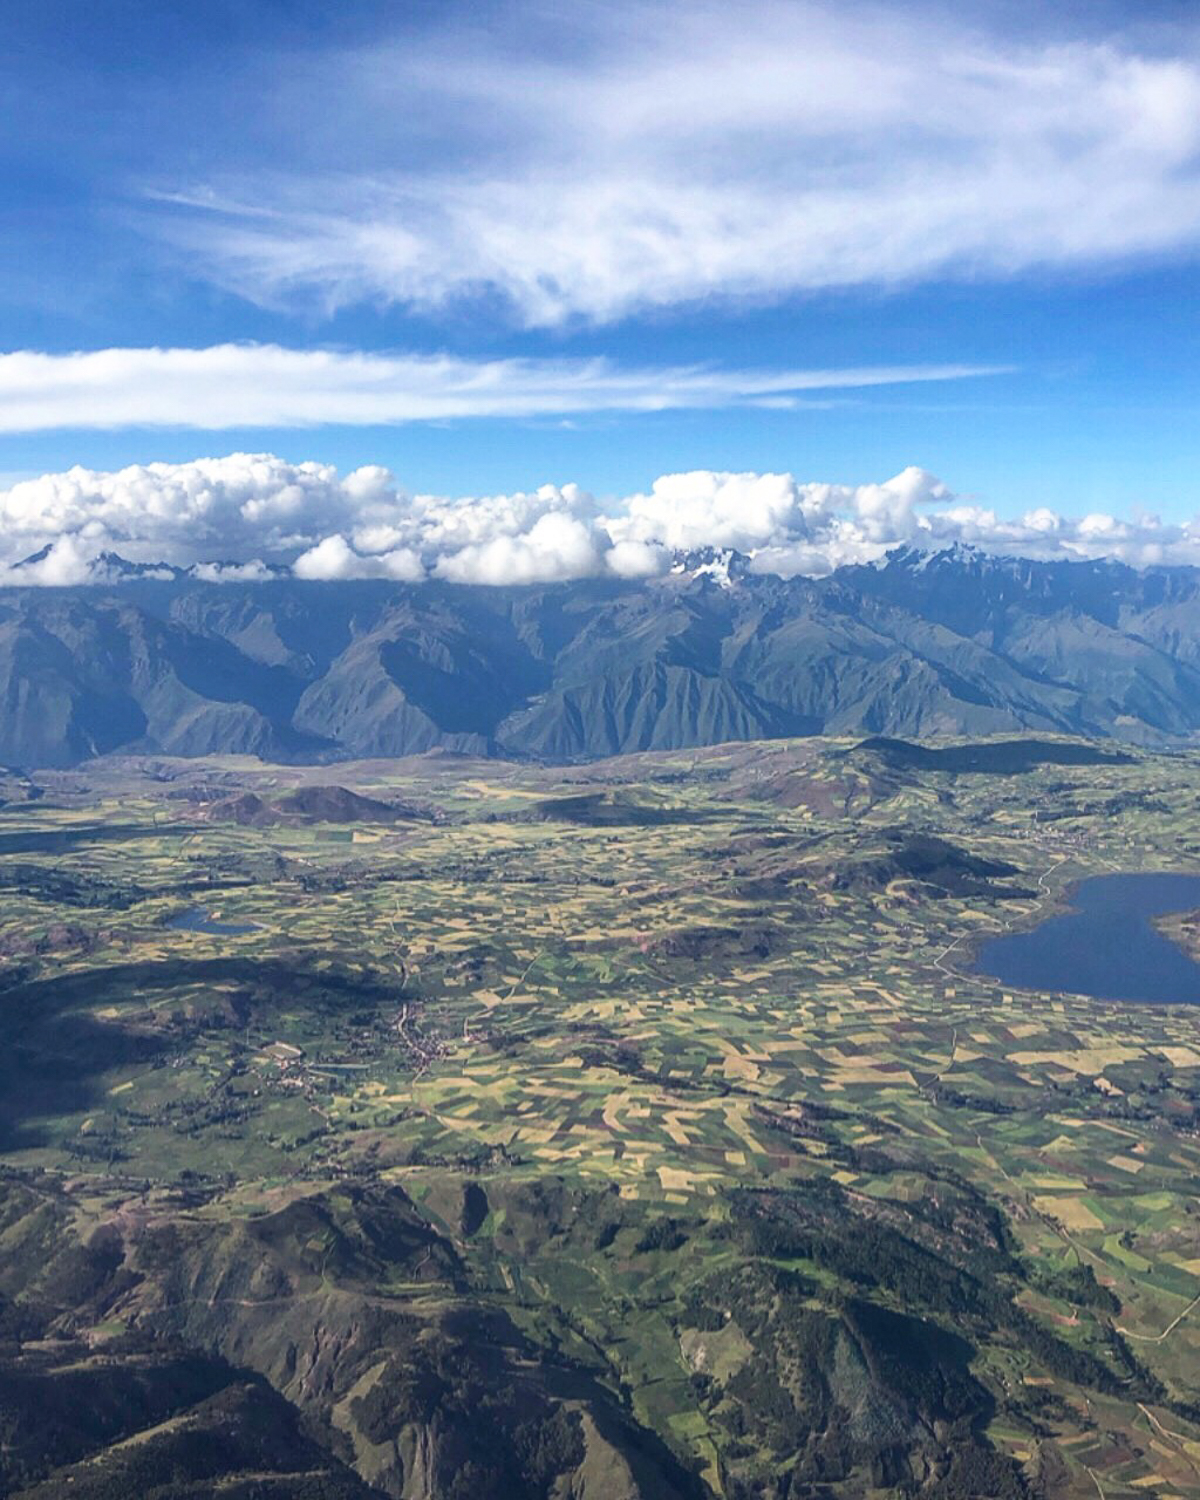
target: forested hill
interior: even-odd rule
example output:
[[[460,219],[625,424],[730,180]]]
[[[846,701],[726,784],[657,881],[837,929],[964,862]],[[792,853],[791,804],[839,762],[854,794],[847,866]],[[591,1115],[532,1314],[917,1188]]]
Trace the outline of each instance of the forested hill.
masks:
[[[741,558],[684,560],[666,577],[626,582],[606,578],[508,589],[373,581],[305,583],[285,574],[257,583],[205,583],[185,573],[130,570],[120,582],[102,587],[0,589],[0,761],[17,767],[62,766],[115,750],[186,755],[253,753],[279,760],[401,755],[437,748],[563,761],[632,751],[814,733],[870,733],[906,737],[1032,730],[1170,743],[1200,729],[1200,569],[1131,569],[1113,562],[1041,563],[956,549],[934,555],[902,549],[881,565],[844,568],[821,580],[755,575]]]

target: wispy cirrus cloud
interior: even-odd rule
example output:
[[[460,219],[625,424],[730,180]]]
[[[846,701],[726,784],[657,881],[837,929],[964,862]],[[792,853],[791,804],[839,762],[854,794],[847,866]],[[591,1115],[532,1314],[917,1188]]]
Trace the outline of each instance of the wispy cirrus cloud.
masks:
[[[1003,373],[1003,367],[964,364],[781,370],[730,370],[714,366],[628,367],[607,359],[527,359],[471,360],[451,357],[285,348],[258,344],[227,344],[203,348],[118,348],[63,354],[23,351],[0,354],[0,432],[30,432],[49,429],[173,426],[203,429],[316,426],[321,424],[374,425],[481,417],[523,418],[617,411],[639,412],[761,404],[802,404],[805,393],[823,393],[931,381],[946,381]]]
[[[773,299],[821,288],[895,284],[938,278],[1004,277],[1034,268],[1075,268],[1195,250],[1200,240],[1200,26],[1177,27],[1150,47],[1120,35],[1032,36],[917,7],[848,9],[818,0],[758,0],[732,6],[686,0],[581,6],[572,26],[542,27],[526,5],[517,49],[502,26],[388,45],[332,53],[297,77],[275,75],[272,108],[289,123],[273,154],[194,180],[157,183],[158,229],[185,250],[193,269],[259,302],[340,305],[367,299],[433,310],[483,293],[504,298],[517,322],[548,327],[576,317],[603,323],[640,311],[711,298]]]

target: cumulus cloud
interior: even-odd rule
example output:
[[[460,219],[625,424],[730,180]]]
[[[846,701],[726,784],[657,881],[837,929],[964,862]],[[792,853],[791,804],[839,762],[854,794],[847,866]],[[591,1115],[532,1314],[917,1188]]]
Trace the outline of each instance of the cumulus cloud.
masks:
[[[820,573],[841,562],[867,560],[900,543],[917,540],[929,524],[919,508],[951,497],[943,482],[920,468],[910,467],[886,482],[854,486],[800,481],[790,474],[727,473],[701,471],[664,476],[656,480],[649,493],[627,497],[619,512],[605,519],[607,531],[619,542],[657,543],[671,549],[729,548],[752,555],[761,571]]]
[[[263,582],[278,576],[279,570],[268,565],[261,559],[255,558],[243,563],[201,562],[193,565],[189,570],[194,577],[203,582],[232,582],[243,583]]]
[[[491,584],[549,582],[593,575],[604,571],[604,549],[600,546],[601,528],[576,516],[559,512],[544,512],[528,531],[514,535],[500,535],[484,543],[474,543],[440,558],[436,570],[440,576],[454,582]]]
[[[914,465],[885,481],[851,484],[799,480],[791,474],[697,471],[660,476],[645,492],[601,499],[576,484],[544,485],[532,491],[476,497],[409,494],[384,467],[366,466],[344,475],[329,464],[289,462],[271,454],[234,454],[179,464],[154,463],[105,474],[80,468],[22,481],[0,492],[0,584],[59,586],[118,581],[122,565],[112,554],[142,566],[163,563],[207,582],[252,582],[287,573],[313,582],[369,578],[412,584],[427,580],[486,585],[523,584],[591,577],[638,578],[669,572],[678,553],[731,549],[749,555],[751,570],[784,576],[823,575],[844,564],[876,561],[899,544],[935,550],[964,542],[991,551],[1048,559],[1118,558],[1133,564],[1200,563],[1200,517],[1185,523],[1093,513],[1074,518],[1038,505],[1013,518],[953,492],[931,473]]]
[[[607,359],[536,359],[472,360],[452,357],[288,349],[274,345],[228,344],[202,348],[119,348],[63,354],[21,351],[0,354],[0,432],[135,426],[175,426],[207,429],[310,426],[319,424],[376,425],[476,417],[518,418],[611,411],[643,412],[737,406],[780,393],[847,390],[1003,373],[1002,367],[970,365],[883,366],[842,369],[729,370],[706,366],[625,368]],[[377,471],[366,468],[355,482],[368,490]]]
[[[664,572],[670,563],[672,555],[662,543],[631,540],[618,540],[605,555],[605,562],[609,571],[619,577],[628,579],[649,577]]]
[[[851,7],[824,0],[754,0],[731,7],[704,0],[643,0],[577,9],[568,33],[518,18],[519,53],[503,24],[456,32],[452,49],[441,35],[325,54],[319,87],[279,63],[271,97],[290,130],[232,176],[216,160],[205,180],[156,186],[157,226],[210,278],[264,304],[385,300],[431,309],[481,293],[505,297],[520,323],[546,327],[574,317],[600,321],[705,297],[773,298],[824,287],[897,284],[935,277],[1002,277],[1035,267],[1077,267],[1195,249],[1200,232],[1200,40],[1194,20],[1154,36],[1099,35],[1078,9],[1058,27],[995,25],[969,8]]]
[[[293,572],[297,578],[318,581],[373,578],[382,578],[403,582],[417,582],[425,578],[425,570],[418,556],[411,549],[401,548],[377,555],[364,555],[355,551],[341,534],[333,534],[302,553],[293,563]]]
[[[46,545],[16,569],[9,563],[0,564],[0,584],[15,584],[51,587],[62,587],[103,581],[107,572],[88,543],[77,535],[66,535]]]
[[[203,562],[216,558],[242,562],[258,556],[290,553],[346,525],[370,508],[376,490],[357,473],[342,479],[332,466],[309,462],[292,464],[268,454],[236,454],[221,458],[203,458],[181,464],[153,463],[106,473],[80,468],[19,482],[0,493],[0,534],[9,550],[37,548],[69,537],[97,552],[115,549],[135,561]]]

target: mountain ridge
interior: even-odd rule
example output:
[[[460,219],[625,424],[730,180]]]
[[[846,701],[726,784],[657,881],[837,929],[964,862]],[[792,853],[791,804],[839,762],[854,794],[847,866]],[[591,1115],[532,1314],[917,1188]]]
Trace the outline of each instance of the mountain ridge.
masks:
[[[1117,561],[1042,562],[957,547],[933,553],[898,548],[880,564],[845,566],[822,580],[755,573],[746,559],[727,550],[680,558],[668,574],[644,580],[594,579],[503,587],[366,580],[315,583],[282,576],[216,583],[191,572],[105,560],[115,582],[53,588],[10,585],[0,591],[0,762],[29,768],[71,765],[105,753],[252,754],[279,760],[319,761],[449,750],[566,762],[623,753],[808,734],[878,734],[909,738],[1036,731],[1159,744],[1186,741],[1200,729],[1200,568],[1134,569]]]

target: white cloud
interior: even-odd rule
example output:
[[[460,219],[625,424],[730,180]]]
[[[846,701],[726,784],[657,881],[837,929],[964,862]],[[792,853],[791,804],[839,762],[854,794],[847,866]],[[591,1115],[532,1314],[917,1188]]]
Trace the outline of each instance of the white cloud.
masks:
[[[298,578],[317,581],[375,578],[404,582],[419,582],[425,577],[425,570],[416,554],[409,549],[402,548],[378,555],[363,555],[355,551],[341,534],[332,534],[300,555],[294,562],[293,571]]]
[[[812,289],[952,277],[1005,276],[1035,267],[1071,267],[1195,249],[1200,233],[1200,37],[1194,19],[1148,42],[1110,35],[1039,36],[1033,26],[988,31],[985,17],[916,7],[848,7],[818,0],[753,0],[731,6],[696,0],[650,0],[580,8],[569,24],[549,28],[527,14],[514,52],[501,25],[444,37],[328,54],[317,74],[276,71],[271,99],[290,130],[232,178],[216,162],[207,182],[166,184],[157,194],[161,226],[211,278],[265,304],[316,298],[327,306],[379,298],[426,308],[497,290],[526,325],[552,325],[578,315],[595,322],[711,296],[773,298]]]
[[[0,492],[0,534],[9,550],[25,552],[67,536],[92,545],[95,551],[112,548],[135,560],[207,561],[216,558],[242,562],[260,554],[290,552],[349,522],[360,513],[360,494],[353,474],[342,480],[332,466],[315,463],[292,464],[271,455],[234,454],[224,458],[198,459],[189,463],[135,465],[112,473],[78,468],[21,481]]]
[[[619,540],[605,555],[605,562],[609,571],[619,577],[628,579],[654,576],[667,570],[672,554],[660,543],[631,540]]]
[[[626,368],[605,359],[514,359],[479,361],[450,357],[287,349],[275,345],[228,344],[202,348],[119,348],[64,354],[21,351],[0,354],[0,432],[29,432],[48,429],[171,426],[205,429],[308,426],[322,424],[378,425],[478,417],[522,418],[573,413],[717,408],[751,403],[770,393],[842,390],[973,377],[1004,372],[994,366],[948,365],[741,371],[702,366]],[[367,468],[353,481],[367,493],[378,480],[379,469]],[[277,509],[304,502],[300,494],[271,498]]]
[[[649,493],[628,497],[619,513],[606,519],[606,527],[615,539],[659,542],[671,548],[730,547],[743,552],[774,554],[780,549],[808,548],[810,543],[867,556],[917,536],[921,526],[917,508],[950,497],[945,485],[925,471],[912,466],[884,483],[849,486],[816,482],[802,483],[789,474],[726,473],[702,471],[664,476],[656,480]],[[810,556],[806,549],[796,556]]]
[[[499,585],[557,581],[594,575],[605,571],[600,529],[573,515],[548,512],[539,517],[528,532],[514,536],[502,535],[482,544],[471,544],[438,560],[437,574],[451,582]]]
[[[688,549],[708,545],[749,551],[768,543],[771,538],[805,526],[801,486],[789,475],[730,474],[702,471],[664,476],[655,481],[649,493],[631,496],[611,524],[614,535],[620,540],[657,541],[670,548]]]
[[[74,535],[65,535],[39,551],[43,554],[16,571],[8,562],[0,566],[0,585],[16,584],[52,587],[70,586],[102,581],[104,570],[97,565],[95,550],[79,537]]]
[[[165,562],[212,582],[259,581],[290,565],[296,577],[313,580],[371,578],[416,584],[425,579],[496,585],[608,576],[632,579],[667,572],[676,550],[733,548],[750,555],[758,573],[822,575],[845,563],[875,561],[900,543],[934,549],[962,542],[990,550],[1050,559],[1117,557],[1138,566],[1168,562],[1200,565],[1200,517],[1185,523],[1093,513],[1076,519],[1038,505],[1013,518],[959,495],[922,468],[911,467],[883,482],[853,485],[798,480],[794,475],[697,471],[662,476],[644,493],[601,500],[577,485],[544,485],[533,491],[477,497],[408,494],[387,470],[373,465],[342,475],[330,464],[288,462],[271,454],[234,454],[179,464],[155,463],[106,474],[80,468],[18,482],[0,491],[0,584],[59,585],[114,582],[113,551],[137,563]]]
[[[244,563],[201,562],[193,565],[190,570],[192,576],[203,582],[226,583],[249,583],[266,581],[276,576],[276,572],[260,558],[253,558]]]

